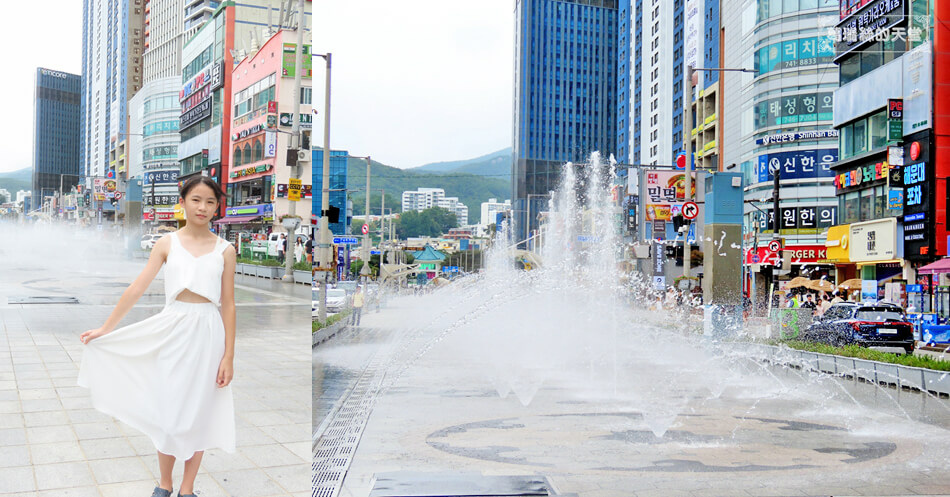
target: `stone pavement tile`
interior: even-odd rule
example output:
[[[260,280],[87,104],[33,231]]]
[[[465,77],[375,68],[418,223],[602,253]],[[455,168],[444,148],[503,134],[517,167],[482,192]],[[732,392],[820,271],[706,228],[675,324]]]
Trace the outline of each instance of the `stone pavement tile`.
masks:
[[[0,414],[0,429],[19,428],[23,428],[25,424],[23,418],[23,416],[19,413],[6,413],[4,414]]]
[[[261,468],[281,466],[303,463],[306,459],[301,459],[295,454],[278,444],[269,444],[271,445],[252,446],[242,448],[242,453],[257,466]]]
[[[72,381],[72,385],[81,388],[76,385],[76,379],[78,375],[78,367],[70,367],[72,368],[52,369],[48,370],[49,377],[54,380],[61,379],[66,379]],[[58,387],[62,385],[57,384]],[[53,384],[56,384],[55,380]]]
[[[59,399],[55,398],[50,399],[41,399],[37,400],[21,399],[22,412],[27,413],[32,412],[55,411],[63,410],[63,406]]]
[[[206,452],[202,460],[202,468],[208,472],[213,473],[232,470],[255,468],[255,464],[246,456],[243,449],[240,449],[231,455],[221,450]]]
[[[59,426],[42,426],[30,427],[26,429],[26,433],[29,440],[30,444],[40,444],[58,442],[74,441],[78,438],[70,425],[61,425]]]
[[[54,386],[58,388],[63,387],[70,387],[77,386],[77,374],[66,376],[57,376],[51,377],[51,382]]]
[[[17,386],[16,381],[12,380],[0,380],[0,391],[11,390],[15,390]]]
[[[281,495],[283,491],[278,484],[271,479],[263,470],[254,468],[241,470],[211,473],[211,477],[223,488],[232,495],[243,497],[264,497],[272,495]]]
[[[42,364],[37,364],[27,368],[19,368],[15,369],[16,381],[21,382],[27,380],[48,379],[49,376],[46,370],[42,368]]]
[[[119,497],[150,496],[157,483],[155,479],[152,478],[133,482],[126,482],[98,485],[99,492],[102,497]]]
[[[123,436],[115,422],[109,421],[110,422],[84,423],[74,424],[73,427],[79,440],[101,438],[110,438]]]
[[[0,401],[16,401],[20,399],[20,396],[18,391],[14,389],[6,390],[0,389]]]
[[[69,420],[66,411],[62,410],[57,411],[46,411],[26,413],[23,414],[25,425],[28,427],[55,426],[65,425],[69,423]]]
[[[137,456],[136,451],[125,437],[118,437],[114,438],[96,439],[81,440],[79,443],[87,460],[107,459],[116,458]]]
[[[287,491],[292,492],[305,491],[312,488],[311,465],[303,461],[299,462],[301,463],[285,466],[264,468],[265,473],[269,476]]]
[[[18,414],[22,412],[20,407],[20,403],[17,399],[17,401],[0,401],[0,413],[14,413]]]
[[[56,390],[51,388],[49,389],[19,389],[19,395],[21,400],[30,400],[53,399],[57,398]]]
[[[17,382],[18,388],[24,389],[47,388],[53,388],[53,382],[47,378],[43,379],[38,379],[18,380]]]
[[[60,399],[64,408],[68,410],[79,409],[88,409],[93,408],[91,400],[87,395],[82,397],[69,397]],[[57,387],[70,386],[75,385],[75,379],[65,378],[58,378],[54,380]],[[59,380],[70,380],[68,381],[62,381],[61,385]]]
[[[57,394],[61,398],[65,398],[82,397],[88,395],[88,390],[84,388],[77,386],[73,386],[71,387],[59,387],[55,389]]]
[[[30,466],[30,451],[26,445],[4,445],[0,444],[0,468],[4,468],[26,466]]]
[[[135,481],[146,479],[152,476],[151,472],[147,469],[142,460],[136,456],[131,457],[117,457],[106,459],[90,461],[89,465],[98,484],[104,484]]]
[[[251,425],[260,427],[263,426],[290,424],[291,420],[282,414],[274,411],[252,411],[244,413],[237,413],[238,418],[243,420]]]
[[[312,433],[312,423],[301,423],[290,425],[284,425],[266,426],[260,428],[268,434],[279,443],[288,443],[308,439]]]
[[[136,455],[142,456],[156,453],[156,449],[154,444],[149,437],[142,435],[131,437],[126,437],[135,452]],[[207,457],[206,453],[205,457]]]
[[[796,496],[814,495],[814,493],[806,493],[801,489],[785,487],[764,486],[764,487],[749,489],[745,492],[755,497],[773,497]]]
[[[197,495],[201,497],[237,497],[244,494],[231,494],[226,491],[208,474],[199,473],[195,481],[195,490]],[[178,492],[176,491],[174,495],[177,496]]]
[[[942,494],[940,495],[950,494],[950,486],[946,485],[921,484],[909,487],[913,495],[929,495]]]
[[[35,482],[32,468],[27,465],[22,467],[8,468],[0,468],[0,494],[19,492],[26,492],[36,490]]]
[[[891,496],[912,495],[916,494],[911,489],[899,486],[874,485],[872,486],[865,486],[861,487],[857,486],[853,487],[855,492],[853,495],[862,496]],[[945,489],[942,493],[946,493]]]
[[[236,428],[236,446],[241,447],[269,444],[275,443],[275,440],[263,431],[255,427]]]
[[[84,423],[107,422],[113,420],[110,416],[91,408],[89,409],[73,409],[67,410],[67,414],[71,423]]]
[[[635,494],[638,497],[692,497],[691,492],[686,490],[664,489],[636,489]],[[596,492],[594,492],[595,496]]]
[[[307,441],[302,441],[298,442],[295,442],[283,444],[281,445],[302,459],[306,461],[311,459],[312,455],[312,447],[311,442]]]
[[[100,493],[97,487],[93,486],[85,486],[87,487],[68,488],[42,491],[37,494],[37,497],[100,497]]]
[[[72,440],[70,441],[30,445],[30,450],[33,464],[47,464],[77,461],[81,461],[85,459],[81,448],[78,441]]]
[[[33,469],[35,473],[38,490],[43,490],[69,488],[93,485],[96,483],[87,463],[83,462],[72,462],[42,465],[34,465]]]
[[[693,489],[688,492],[694,497],[748,497],[755,494],[750,494],[750,491],[736,488],[723,489],[721,488],[706,488],[702,489]],[[640,493],[638,490],[638,496]]]
[[[9,428],[7,429],[0,429],[0,447],[14,445],[22,445],[27,443],[26,436],[26,430],[23,428]]]

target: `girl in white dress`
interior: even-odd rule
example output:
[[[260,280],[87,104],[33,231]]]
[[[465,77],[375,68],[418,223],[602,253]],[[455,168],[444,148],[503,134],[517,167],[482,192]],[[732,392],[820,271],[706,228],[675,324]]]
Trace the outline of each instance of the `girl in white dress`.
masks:
[[[78,381],[79,385],[90,389],[93,407],[146,434],[157,448],[161,477],[152,497],[170,497],[172,493],[172,472],[176,459],[184,460],[184,473],[178,497],[194,497],[194,483],[204,450],[217,447],[233,453],[235,445],[235,426],[232,393],[229,385],[232,379],[236,320],[234,297],[234,275],[236,256],[233,246],[211,233],[207,227],[225,194],[211,178],[199,177],[188,179],[180,190],[187,223],[185,227],[157,241],[144,270],[123,294],[115,308],[102,327],[84,332],[80,338],[85,345]],[[119,329],[114,329],[145,291],[164,264],[166,306],[159,314]]]

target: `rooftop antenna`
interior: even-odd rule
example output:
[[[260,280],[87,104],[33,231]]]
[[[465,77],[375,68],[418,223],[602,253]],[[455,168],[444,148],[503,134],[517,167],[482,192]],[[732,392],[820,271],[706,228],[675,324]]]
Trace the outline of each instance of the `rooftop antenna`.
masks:
[[[280,9],[278,19],[278,29],[282,29],[283,27],[284,11],[284,5],[282,2],[280,5]]]
[[[273,9],[268,4],[267,9],[267,33],[265,38],[269,39],[274,33],[273,27],[272,18]]]

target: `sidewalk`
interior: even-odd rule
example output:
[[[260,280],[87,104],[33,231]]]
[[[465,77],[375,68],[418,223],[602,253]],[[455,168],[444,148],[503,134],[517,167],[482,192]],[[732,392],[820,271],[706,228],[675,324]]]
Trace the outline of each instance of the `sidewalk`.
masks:
[[[75,385],[83,346],[77,338],[82,331],[101,325],[126,286],[132,281],[145,261],[110,261],[105,256],[82,261],[68,255],[57,260],[6,246],[0,252],[0,416],[0,495],[31,497],[60,496],[149,496],[157,481],[159,463],[150,439],[92,408],[87,390]],[[236,280],[237,322],[234,392],[237,429],[237,451],[232,455],[216,449],[206,452],[196,484],[199,496],[307,496],[310,488],[311,383],[308,315],[309,288],[239,276]],[[161,273],[120,327],[159,312],[164,304]],[[9,305],[8,296],[67,295],[79,298],[80,304]],[[175,483],[181,480],[182,463],[176,464]]]

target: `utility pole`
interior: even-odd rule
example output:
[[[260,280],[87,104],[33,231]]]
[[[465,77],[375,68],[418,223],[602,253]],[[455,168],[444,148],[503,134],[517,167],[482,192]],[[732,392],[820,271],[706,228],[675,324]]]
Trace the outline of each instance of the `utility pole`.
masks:
[[[302,150],[303,136],[301,129],[301,119],[300,112],[302,89],[303,60],[302,55],[305,29],[304,0],[298,0],[298,7],[297,38],[295,54],[294,102],[292,120],[292,138],[295,142],[294,147],[298,152]],[[297,201],[291,201],[288,187],[288,214],[293,221],[283,226],[288,230],[286,241],[287,248],[285,252],[285,273],[282,280],[293,283],[293,266],[295,262],[293,251],[295,246],[296,230],[300,223],[299,218],[295,218]],[[291,168],[290,179],[300,180],[300,163],[298,159]],[[324,152],[325,157],[329,155],[329,150]]]
[[[332,54],[328,53],[322,56],[325,60],[326,65],[325,86],[324,129],[324,142],[322,172],[321,214],[319,227],[318,260],[319,304],[318,319],[325,323],[327,318],[326,299],[327,282],[329,274],[327,271],[330,267],[329,250],[330,246],[328,210],[329,204],[329,176],[330,167],[329,163],[330,149],[330,114],[331,92],[331,66]]]
[[[369,268],[370,256],[369,244],[370,238],[368,228],[366,232],[363,236],[363,247],[362,254],[363,264],[360,273],[364,285],[368,284],[371,272]],[[371,159],[368,155],[366,158],[366,181],[365,218],[364,222],[368,227],[369,222],[371,187],[370,189],[371,171]]]
[[[685,184],[684,203],[692,200],[692,163],[693,159],[692,144],[692,106],[693,86],[692,82],[693,70],[693,66],[687,65],[684,75],[684,111],[683,130],[685,161],[684,159],[685,171]],[[686,220],[686,230],[683,234],[683,269],[687,284],[689,284],[690,268],[691,264],[690,257],[690,245],[687,239],[692,220]]]

